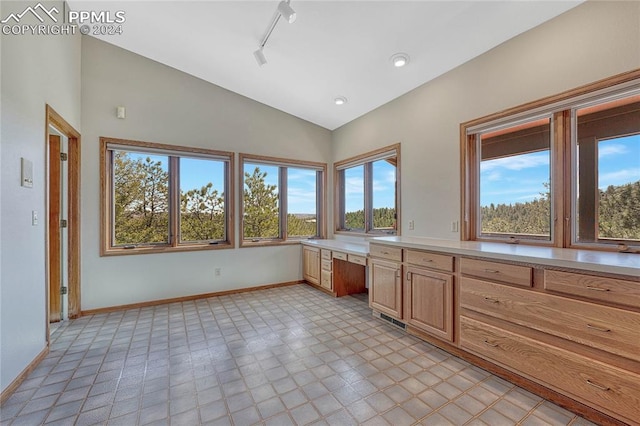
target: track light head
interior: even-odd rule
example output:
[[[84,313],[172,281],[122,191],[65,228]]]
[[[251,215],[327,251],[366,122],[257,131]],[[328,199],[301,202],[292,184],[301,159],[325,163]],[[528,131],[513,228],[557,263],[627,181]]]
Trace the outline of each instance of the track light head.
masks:
[[[259,66],[262,66],[268,63],[261,47],[254,52],[254,56]]]
[[[283,18],[289,23],[291,23],[295,22],[296,18],[296,13],[291,7],[287,1],[283,0],[279,3],[278,7],[278,11]]]

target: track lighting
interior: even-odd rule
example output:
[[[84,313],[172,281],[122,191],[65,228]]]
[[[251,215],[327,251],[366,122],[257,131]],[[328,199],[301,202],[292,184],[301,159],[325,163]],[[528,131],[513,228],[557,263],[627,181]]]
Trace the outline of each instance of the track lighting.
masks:
[[[283,18],[289,23],[291,23],[295,22],[296,18],[296,13],[290,5],[288,1],[283,0],[279,3],[278,7],[278,11]]]
[[[268,63],[261,47],[254,52],[254,56],[259,66],[262,66]]]
[[[290,0],[282,0],[279,4],[273,19],[266,32],[258,49],[254,52],[254,56],[259,66],[264,66],[267,62],[263,50],[269,38],[281,17],[285,19],[289,23],[293,23],[296,19],[296,12],[290,7]]]

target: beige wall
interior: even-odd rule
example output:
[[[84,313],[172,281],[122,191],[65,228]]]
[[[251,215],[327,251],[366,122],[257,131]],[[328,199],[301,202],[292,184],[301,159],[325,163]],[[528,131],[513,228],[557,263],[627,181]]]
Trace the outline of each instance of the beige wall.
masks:
[[[610,2],[590,1],[505,43],[399,98],[333,131],[333,162],[396,142],[402,143],[402,234],[450,239],[459,239],[459,233],[451,232],[451,222],[459,219],[460,205],[459,124],[464,122],[640,67],[640,1]],[[408,220],[415,220],[415,230],[408,231]]]
[[[82,165],[82,310],[298,280],[302,278],[300,245],[161,254],[109,257],[98,257],[99,227],[99,137],[103,136],[215,149],[323,162],[330,162],[331,133],[327,130],[135,54],[90,37],[84,37],[82,43],[82,110],[83,132]],[[127,106],[127,119],[116,119],[115,108],[120,105]],[[214,268],[221,268],[221,276],[214,277]]]
[[[0,228],[2,237],[0,241],[0,389],[4,390],[46,345],[45,226],[47,222],[45,203],[46,184],[45,105],[49,104],[73,126],[80,131],[80,36],[55,36],[1,35],[1,132]],[[20,187],[21,156],[33,162],[34,188]],[[33,2],[2,2],[0,16],[5,17],[11,12],[20,13]],[[38,211],[39,221],[38,226],[31,226],[32,210]],[[62,2],[49,2],[48,7],[55,5],[62,11]]]

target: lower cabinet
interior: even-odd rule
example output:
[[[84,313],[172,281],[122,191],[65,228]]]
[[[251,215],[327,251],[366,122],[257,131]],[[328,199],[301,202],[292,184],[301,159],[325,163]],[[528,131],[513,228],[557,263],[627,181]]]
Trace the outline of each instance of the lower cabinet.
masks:
[[[508,331],[493,325],[462,316],[460,320],[461,332],[459,347],[496,362],[519,374],[527,376],[590,406],[619,419],[623,419],[630,424],[636,423],[640,417],[640,373],[623,370],[578,353],[538,341],[528,337]]]
[[[303,246],[303,278],[308,282],[316,285],[320,285],[320,280],[321,276],[320,269],[320,249],[313,247]]]
[[[370,260],[369,279],[369,305],[373,309],[391,316],[397,319],[402,319],[402,299],[403,295],[402,288],[401,267],[400,263],[374,258]]]
[[[406,270],[405,283],[406,302],[404,316],[407,323],[444,340],[453,342],[453,275],[432,271],[427,269],[409,266]]]

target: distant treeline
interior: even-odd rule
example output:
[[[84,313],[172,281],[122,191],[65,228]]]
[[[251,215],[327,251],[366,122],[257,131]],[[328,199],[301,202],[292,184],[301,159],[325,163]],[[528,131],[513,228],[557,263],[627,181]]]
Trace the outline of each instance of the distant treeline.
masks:
[[[598,217],[600,238],[631,239],[640,239],[640,181],[618,186],[610,186],[605,190],[599,190],[599,204]],[[541,198],[524,203],[488,205],[481,208],[482,220],[482,232],[487,233],[502,233],[550,235],[551,216],[549,192],[541,194]]]

